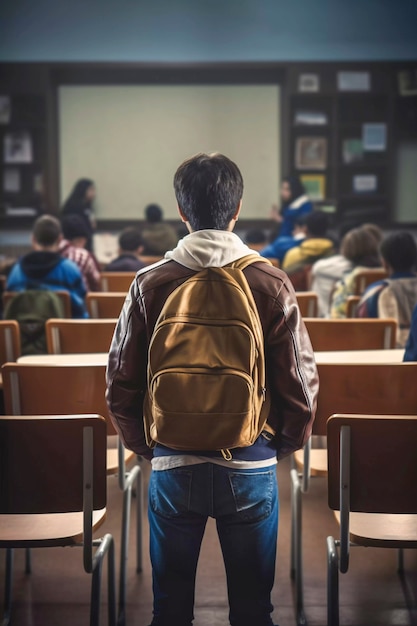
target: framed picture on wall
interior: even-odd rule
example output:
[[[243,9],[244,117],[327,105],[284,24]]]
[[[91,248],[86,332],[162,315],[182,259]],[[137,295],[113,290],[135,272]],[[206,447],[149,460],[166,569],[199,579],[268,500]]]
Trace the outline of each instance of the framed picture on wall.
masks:
[[[312,201],[321,201],[325,199],[325,176],[321,174],[313,175],[306,174],[299,177],[301,181],[306,190],[307,194]]]
[[[413,96],[417,95],[417,69],[411,69],[409,70],[403,70],[398,73],[398,84],[399,94],[402,96]]]
[[[300,74],[298,81],[298,92],[318,92],[320,87],[320,82],[319,75],[315,74],[307,73],[309,74]]]
[[[321,170],[326,168],[327,164],[327,139],[323,137],[300,137],[296,140],[295,153],[295,167],[298,169],[316,169]]]

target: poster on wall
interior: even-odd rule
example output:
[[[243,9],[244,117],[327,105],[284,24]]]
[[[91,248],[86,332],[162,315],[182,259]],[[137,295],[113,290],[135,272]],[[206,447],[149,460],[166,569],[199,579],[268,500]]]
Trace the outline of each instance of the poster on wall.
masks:
[[[325,199],[325,176],[320,174],[318,175],[303,175],[299,177],[301,181],[306,190],[307,194],[312,201],[321,201]]]
[[[298,92],[318,92],[320,87],[320,82],[319,75],[315,74],[307,73],[309,74],[300,74],[298,81]]]
[[[9,124],[11,117],[11,100],[10,96],[4,95],[0,95],[0,124]]]
[[[31,163],[33,158],[32,153],[32,141],[29,133],[25,131],[8,133],[4,136],[3,153],[5,163]]]
[[[3,191],[7,193],[16,193],[20,192],[21,188],[21,177],[20,172],[18,168],[6,167],[3,172]]]
[[[327,165],[327,139],[323,137],[301,137],[296,140],[295,159],[295,167],[299,169],[325,169]]]
[[[362,125],[362,137],[363,149],[366,151],[385,151],[387,144],[387,129],[386,124],[380,123],[367,123]]]

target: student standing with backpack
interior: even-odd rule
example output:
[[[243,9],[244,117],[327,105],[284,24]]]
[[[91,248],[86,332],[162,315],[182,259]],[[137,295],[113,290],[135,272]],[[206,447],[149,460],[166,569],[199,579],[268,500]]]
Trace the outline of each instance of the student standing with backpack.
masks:
[[[119,319],[110,350],[107,372],[107,401],[115,425],[126,446],[152,462],[149,492],[150,549],[153,572],[154,610],[152,626],[191,626],[193,619],[195,577],[202,538],[208,517],[215,517],[226,570],[230,611],[229,618],[231,626],[273,626],[271,595],[274,580],[278,523],[277,461],[303,446],[310,434],[316,406],[318,380],[313,351],[297,303],[295,293],[286,275],[257,256],[232,232],[240,212],[243,189],[243,179],[237,165],[221,154],[199,154],[182,163],[174,176],[174,186],[180,214],[190,233],[162,261],[140,271],[134,280]]]

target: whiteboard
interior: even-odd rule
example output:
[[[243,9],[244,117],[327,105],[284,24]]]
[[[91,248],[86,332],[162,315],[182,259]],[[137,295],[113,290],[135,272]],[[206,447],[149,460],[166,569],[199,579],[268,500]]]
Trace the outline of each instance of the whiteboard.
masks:
[[[275,85],[245,85],[147,86],[63,86],[59,88],[60,196],[62,205],[78,178],[90,178],[95,182],[97,191],[95,210],[98,219],[143,219],[145,206],[149,203],[157,203],[162,207],[166,218],[175,220],[178,216],[173,186],[174,173],[182,161],[198,152],[221,152],[237,163],[245,181],[241,218],[254,219],[268,218],[271,204],[278,202],[280,170],[280,98],[279,87]]]

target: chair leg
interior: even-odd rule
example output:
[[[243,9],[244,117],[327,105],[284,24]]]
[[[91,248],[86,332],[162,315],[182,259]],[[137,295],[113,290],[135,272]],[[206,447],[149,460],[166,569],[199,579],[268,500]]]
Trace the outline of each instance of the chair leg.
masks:
[[[399,548],[398,550],[397,557],[398,555],[397,567],[397,571],[399,574],[403,574],[404,572],[404,552],[403,548]]]
[[[291,577],[295,582],[295,599],[297,618],[297,626],[304,626],[306,622],[304,611],[303,586],[303,570],[302,547],[302,524],[301,485],[297,470],[293,469],[290,473],[291,481],[291,509],[292,513],[291,528]]]
[[[9,626],[11,618],[12,596],[13,570],[14,551],[11,547],[6,550],[6,562],[5,583],[5,587],[4,610],[3,617],[2,626]]]
[[[26,574],[30,574],[32,571],[32,567],[31,550],[30,548],[26,548],[25,553],[25,572]]]
[[[339,626],[339,575],[338,556],[336,543],[333,537],[329,536],[327,539],[327,626]]]
[[[116,590],[115,563],[114,542],[113,538],[110,534],[106,534],[103,538],[92,542],[99,547],[94,555],[94,561],[92,575],[90,612],[90,626],[99,626],[100,618],[100,602],[101,590],[102,568],[104,557],[107,553],[108,561],[108,626],[116,626]]]
[[[122,626],[125,622],[126,591],[127,571],[128,549],[131,510],[132,490],[133,485],[136,480],[137,498],[137,559],[137,567],[142,567],[142,477],[141,468],[136,464],[125,478],[125,488],[123,494],[122,526],[121,535],[120,569],[119,586],[118,621],[119,626]]]

